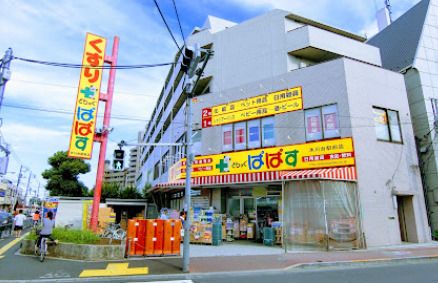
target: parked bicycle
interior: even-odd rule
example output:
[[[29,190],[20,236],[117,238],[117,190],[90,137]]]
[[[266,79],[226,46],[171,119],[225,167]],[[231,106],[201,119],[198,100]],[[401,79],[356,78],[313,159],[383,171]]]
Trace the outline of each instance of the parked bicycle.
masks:
[[[117,240],[124,240],[126,237],[126,233],[121,227],[119,224],[109,224],[105,230],[100,236],[102,238],[107,238]]]

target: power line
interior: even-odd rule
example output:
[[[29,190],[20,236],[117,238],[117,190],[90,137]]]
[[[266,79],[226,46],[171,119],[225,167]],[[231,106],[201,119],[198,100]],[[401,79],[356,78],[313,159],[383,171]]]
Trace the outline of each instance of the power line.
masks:
[[[128,65],[120,65],[114,66],[106,65],[100,66],[94,67],[96,66],[78,64],[66,63],[55,62],[38,60],[19,57],[14,56],[13,59],[15,59],[26,62],[31,63],[50,66],[68,68],[81,69],[79,68],[100,69],[134,69],[151,68],[172,65],[175,63],[166,63],[150,64]]]
[[[64,114],[73,115],[74,113],[75,112],[67,110],[61,109],[54,109],[42,108],[34,107],[23,105],[17,105],[5,104],[2,106],[9,108],[21,109],[26,110],[37,111],[51,113]],[[122,120],[140,121],[145,122],[149,121],[149,120],[138,117],[127,116],[117,115],[112,115],[112,118]],[[102,115],[98,115],[98,117],[103,117],[103,113]]]
[[[30,81],[17,79],[13,79],[10,81],[16,81],[31,84],[41,85],[45,85],[55,87],[59,87],[76,89],[78,88],[77,86],[73,86],[67,85],[58,84],[42,82]],[[129,95],[138,96],[148,97],[157,98],[157,96],[155,95],[151,95],[145,94],[135,93],[124,91],[116,91],[116,93],[121,94],[125,94]]]
[[[21,109],[26,110],[43,112],[50,113],[63,114],[70,115],[74,115],[74,112],[72,111],[67,110],[63,109],[52,109],[40,107],[35,107],[24,105],[18,105],[4,104],[5,107],[10,108]],[[141,118],[141,117],[128,116],[124,115],[111,115],[111,118],[117,119],[119,120],[136,121],[147,122],[151,120]],[[99,117],[103,117],[105,115],[101,114],[96,115]],[[178,124],[183,124],[183,122],[178,122],[180,123],[175,123]]]
[[[184,45],[186,45],[185,41],[185,37],[182,29],[181,23],[179,17],[178,11],[176,5],[175,0],[172,0],[174,8],[176,14],[179,27],[183,41],[184,41]]]
[[[166,20],[165,19],[164,15],[163,15],[161,10],[156,0],[154,0],[154,2],[164,23],[169,33],[178,49],[181,53],[181,49],[176,40]]]

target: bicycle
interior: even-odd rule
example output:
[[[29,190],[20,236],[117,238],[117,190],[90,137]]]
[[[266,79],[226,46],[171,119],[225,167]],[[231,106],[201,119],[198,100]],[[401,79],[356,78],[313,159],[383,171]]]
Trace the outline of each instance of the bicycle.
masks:
[[[43,262],[47,253],[47,239],[46,237],[42,237],[39,250],[39,258],[40,262]],[[38,248],[37,246],[36,248]]]
[[[48,242],[49,236],[43,236],[41,239],[40,245],[38,248],[38,240],[39,239],[35,240],[35,248],[34,246],[35,251],[35,255],[39,256],[40,263],[41,262],[43,262],[47,254],[48,248]],[[56,240],[52,242],[56,244],[57,244],[57,242]],[[39,237],[39,232],[38,235]]]
[[[107,238],[117,240],[122,240],[126,238],[126,232],[121,228],[119,224],[110,224],[100,236],[102,238]]]

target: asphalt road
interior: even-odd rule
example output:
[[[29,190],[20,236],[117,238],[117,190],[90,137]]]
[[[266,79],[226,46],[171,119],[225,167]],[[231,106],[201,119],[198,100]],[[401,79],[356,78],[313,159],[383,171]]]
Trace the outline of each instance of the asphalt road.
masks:
[[[355,267],[341,266],[326,268],[324,267],[301,270],[253,272],[243,272],[239,274],[233,273],[211,274],[194,275],[178,276],[174,275],[166,278],[160,278],[152,275],[149,279],[136,278],[117,279],[115,278],[94,278],[88,282],[167,282],[220,283],[226,282],[229,283],[273,283],[277,282],[286,283],[363,283],[424,283],[429,283],[438,282],[438,260],[423,260],[407,263],[398,263],[368,264]]]
[[[0,259],[0,282],[29,282],[35,280],[35,282],[80,282],[167,282],[172,280],[178,282],[182,280],[191,280],[195,283],[210,283],[221,282],[234,283],[255,283],[294,282],[341,283],[375,282],[396,283],[424,283],[438,282],[438,259],[430,259],[403,261],[345,264],[328,267],[307,267],[306,269],[292,268],[288,270],[266,271],[214,273],[180,274],[181,258],[170,258],[142,259],[130,261],[128,266],[134,268],[148,266],[150,275],[126,277],[77,278],[84,269],[105,269],[109,263],[96,263],[47,259],[44,263],[40,263],[36,257],[30,256],[21,256],[16,254],[20,244],[18,244],[6,251]],[[6,244],[13,239],[0,240],[0,248]]]

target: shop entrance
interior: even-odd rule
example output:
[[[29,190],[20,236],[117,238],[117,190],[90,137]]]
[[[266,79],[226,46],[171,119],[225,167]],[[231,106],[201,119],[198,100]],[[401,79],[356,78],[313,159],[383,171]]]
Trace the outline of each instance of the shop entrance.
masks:
[[[418,242],[418,239],[416,231],[416,226],[414,214],[413,203],[413,196],[397,196],[398,214],[400,230],[401,238],[401,242]]]
[[[251,218],[249,214],[254,214],[256,209],[255,202],[255,198],[251,197],[236,196],[231,198],[228,201],[228,206],[227,204],[228,209],[227,214],[233,217],[237,218],[243,215],[248,215],[250,219]]]
[[[265,196],[261,197],[247,196],[233,196],[227,200],[227,214],[234,223],[234,238],[241,238],[261,241],[263,238],[263,227],[273,227],[275,223],[279,223],[279,215],[281,203],[281,198],[279,194],[274,196]],[[236,231],[237,227],[239,227],[240,235]],[[246,236],[242,238],[242,234]]]

